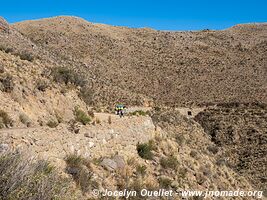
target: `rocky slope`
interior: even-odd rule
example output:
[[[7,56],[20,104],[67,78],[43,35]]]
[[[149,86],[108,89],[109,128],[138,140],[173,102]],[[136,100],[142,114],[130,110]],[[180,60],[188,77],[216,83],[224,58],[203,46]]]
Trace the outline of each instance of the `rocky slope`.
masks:
[[[67,59],[76,59],[82,61],[87,67],[87,76],[94,80],[89,87],[92,97],[88,102],[94,104],[115,102],[120,100],[133,104],[153,103],[178,106],[214,102],[237,101],[243,102],[258,101],[267,102],[266,89],[266,66],[267,24],[252,24],[238,25],[226,30],[220,31],[177,32],[159,31],[148,29],[132,29],[124,27],[116,27],[90,23],[82,19],[73,17],[57,17],[48,19],[23,22],[12,25],[18,30],[37,44],[50,51]]]
[[[0,130],[0,139],[6,143],[1,145],[2,151],[6,151],[9,149],[15,149],[32,156],[36,159],[45,159],[50,161],[63,173],[69,172],[77,182],[76,189],[83,190],[83,196],[78,199],[85,199],[90,197],[94,197],[90,191],[94,188],[103,191],[106,189],[113,190],[124,189],[126,188],[138,191],[143,188],[154,190],[161,188],[176,190],[234,190],[241,189],[246,191],[253,189],[249,182],[243,177],[239,175],[226,165],[218,161],[216,157],[217,152],[210,150],[215,148],[209,137],[203,130],[199,124],[179,114],[179,112],[167,111],[154,113],[153,118],[141,116],[126,117],[122,119],[112,115],[112,123],[110,124],[106,114],[96,114],[101,120],[101,124],[80,127],[80,131],[76,134],[72,132],[63,124],[54,129],[44,127],[23,129],[18,130],[14,129]],[[140,157],[136,149],[138,142],[152,145],[152,158],[146,160]],[[80,155],[86,160],[86,164],[65,162],[67,155]],[[81,173],[86,177],[88,172],[91,178],[77,181],[73,174],[75,170],[86,170]],[[138,196],[132,199],[146,199],[146,198]],[[175,199],[183,198],[178,194]],[[213,199],[216,197],[210,197],[209,199]]]
[[[214,108],[210,108],[198,114],[195,118],[204,128],[205,132],[209,134],[213,142],[219,147],[224,148],[223,152],[220,156],[228,159],[228,165],[233,168],[238,172],[246,177],[258,188],[259,188],[267,193],[266,183],[267,171],[266,173],[267,159],[267,109],[266,105],[256,104],[225,104]]]

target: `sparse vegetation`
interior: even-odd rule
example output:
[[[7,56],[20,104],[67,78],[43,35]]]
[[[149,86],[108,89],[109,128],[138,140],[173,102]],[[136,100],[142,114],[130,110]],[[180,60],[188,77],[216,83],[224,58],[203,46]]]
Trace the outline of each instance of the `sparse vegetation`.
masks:
[[[161,111],[161,108],[159,106],[155,106],[153,109],[157,112]]]
[[[63,119],[61,115],[57,112],[56,111],[55,115],[58,122],[58,123],[62,123],[63,121]]]
[[[32,199],[68,199],[73,196],[71,186],[70,179],[65,178],[61,177],[55,168],[49,162],[41,160],[36,162],[26,157],[16,153],[7,152],[0,155],[0,199],[17,199],[21,200]]]
[[[85,125],[91,122],[91,119],[90,118],[85,112],[78,108],[75,108],[74,114],[75,116],[75,120],[78,122],[83,123],[81,124]]]
[[[5,111],[1,110],[0,111],[0,128],[3,128],[13,126],[13,121]]]
[[[93,110],[89,110],[88,113],[88,115],[92,118],[94,118],[95,117],[94,112]]]
[[[176,134],[175,137],[176,142],[180,145],[178,146],[182,146],[185,142],[186,141],[185,137],[181,134]]]
[[[81,88],[79,95],[85,102],[85,103],[89,105],[93,105],[94,103],[94,96],[93,96],[95,92],[95,90],[90,87],[86,86],[85,86]]]
[[[6,46],[0,45],[0,50],[5,52],[6,53],[11,53],[12,55],[20,57],[21,60],[26,60],[32,62],[34,60],[34,56],[30,53],[25,51],[19,52],[15,51],[13,47]]]

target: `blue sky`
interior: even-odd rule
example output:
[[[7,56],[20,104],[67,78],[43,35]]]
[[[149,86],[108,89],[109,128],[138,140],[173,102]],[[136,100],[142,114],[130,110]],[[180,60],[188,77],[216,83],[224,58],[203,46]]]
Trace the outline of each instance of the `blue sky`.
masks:
[[[61,15],[69,15],[82,17],[89,21],[114,25],[134,27],[149,27],[160,30],[186,30],[215,29],[224,29],[239,23],[260,22],[267,22],[267,0],[255,0],[251,1],[245,0],[205,0],[201,1],[193,0],[145,0],[6,0],[0,3],[0,15],[12,23],[29,19],[36,19]]]

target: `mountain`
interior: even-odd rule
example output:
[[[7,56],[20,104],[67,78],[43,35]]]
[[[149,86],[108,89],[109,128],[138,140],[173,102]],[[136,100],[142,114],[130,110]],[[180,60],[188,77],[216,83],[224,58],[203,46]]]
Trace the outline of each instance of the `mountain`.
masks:
[[[56,17],[47,19],[17,23],[12,26],[36,44],[63,58],[80,60],[84,65],[85,74],[92,80],[87,84],[92,96],[90,104],[106,104],[112,102],[123,101],[129,104],[158,104],[170,106],[193,105],[223,102],[245,102],[256,101],[267,102],[266,88],[267,84],[266,77],[267,73],[266,66],[267,23],[238,25],[226,30],[218,31],[206,30],[194,32],[181,32],[159,31],[149,29],[134,29],[90,23],[82,19],[74,17]]]
[[[139,192],[144,188],[154,191],[164,189],[179,192],[175,198],[198,199],[203,197],[197,196],[182,196],[181,191],[195,190],[200,191],[256,191],[248,199],[255,199],[267,196],[266,180],[267,102],[267,62],[267,23],[237,25],[226,30],[216,31],[211,30],[174,32],[153,30],[148,28],[136,29],[90,23],[80,18],[63,16],[32,21],[26,21],[10,25],[2,17],[0,20],[0,199],[105,199],[100,196],[96,197],[91,191],[120,190],[128,189]],[[126,104],[126,115],[121,118],[114,114],[114,106],[118,103]],[[130,199],[152,199],[138,195]],[[206,199],[217,199],[217,195],[212,194]],[[241,195],[235,199],[245,199]]]

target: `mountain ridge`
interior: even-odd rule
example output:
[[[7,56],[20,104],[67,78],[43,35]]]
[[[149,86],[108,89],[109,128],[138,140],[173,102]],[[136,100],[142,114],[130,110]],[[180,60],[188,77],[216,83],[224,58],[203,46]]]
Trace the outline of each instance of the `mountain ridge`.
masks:
[[[94,93],[93,104],[101,104],[114,103],[124,98],[127,104],[142,104],[145,100],[138,102],[131,100],[131,93],[136,94],[140,100],[144,96],[152,103],[171,106],[179,105],[196,104],[230,101],[260,101],[267,102],[266,91],[266,82],[264,77],[267,73],[266,67],[266,24],[257,25],[253,24],[245,25],[238,25],[229,29],[220,31],[211,31],[207,30],[195,32],[165,32],[148,29],[134,29],[123,27],[117,27],[99,24],[93,24],[79,18],[65,17],[56,17],[39,21],[23,22],[12,25],[25,36],[44,48],[61,56],[70,56],[90,67],[90,72],[86,76],[96,76],[97,82],[94,88],[90,88]],[[118,93],[118,98],[114,97],[110,93]],[[98,87],[105,87],[101,92]],[[126,90],[126,94],[119,90]]]

